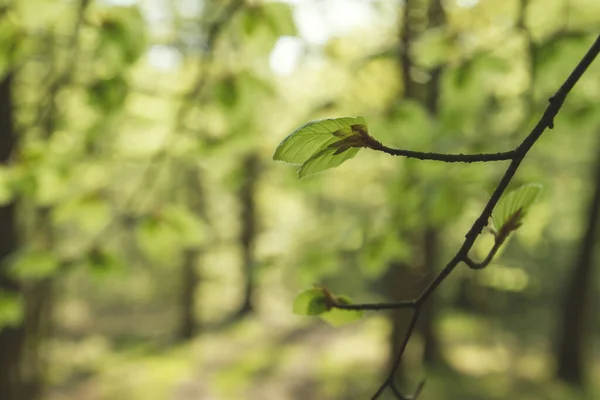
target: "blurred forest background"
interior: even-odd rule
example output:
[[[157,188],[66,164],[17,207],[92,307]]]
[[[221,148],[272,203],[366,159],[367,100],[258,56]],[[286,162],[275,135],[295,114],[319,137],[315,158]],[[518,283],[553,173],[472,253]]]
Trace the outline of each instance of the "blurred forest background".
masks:
[[[596,0],[304,0],[279,2],[254,0],[12,0],[0,4],[0,400],[367,399],[381,383],[406,323],[407,314],[372,314],[340,329],[290,312],[295,294],[318,282],[359,302],[404,300],[415,297],[457,249],[506,167],[506,162],[465,165],[405,160],[366,150],[337,169],[299,181],[292,166],[271,161],[274,148],[289,133],[307,121],[320,118],[364,115],[372,135],[387,145],[414,150],[459,153],[507,151],[519,143],[545,109],[548,97],[558,88],[599,33],[600,2]],[[489,268],[475,272],[460,266],[436,293],[402,363],[408,393],[424,375],[428,378],[421,399],[600,399],[600,327],[597,309],[600,281],[595,254],[600,204],[600,65],[597,61],[574,89],[557,118],[555,130],[546,132],[525,160],[511,187],[534,181],[544,184],[544,193],[524,224]],[[493,238],[482,234],[472,255],[484,257]]]

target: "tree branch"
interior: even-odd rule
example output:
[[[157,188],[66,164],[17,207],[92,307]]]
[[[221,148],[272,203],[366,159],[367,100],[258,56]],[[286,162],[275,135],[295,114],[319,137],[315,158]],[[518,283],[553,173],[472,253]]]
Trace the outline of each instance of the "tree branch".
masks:
[[[495,241],[494,245],[484,260],[480,262],[477,262],[471,259],[468,255],[464,258],[463,262],[468,265],[469,268],[476,270],[485,268],[492,261],[503,242],[501,241]]]
[[[335,304],[331,306],[334,308],[349,310],[364,310],[371,311],[394,310],[408,308],[414,308],[417,306],[417,302],[414,300],[408,300],[408,301],[385,303],[356,304]]]
[[[464,163],[483,162],[501,161],[514,159],[516,152],[515,150],[504,152],[495,153],[463,154],[451,154],[427,152],[422,152],[400,149],[396,149],[388,147],[377,141],[373,141],[373,143],[369,143],[369,148],[374,150],[381,151],[394,156],[401,156],[409,158],[414,158],[422,160],[432,160],[445,162],[449,163],[460,162]]]
[[[388,386],[399,400],[416,399],[422,388],[422,382],[413,396],[409,397],[403,396],[396,387],[394,381],[394,376],[401,363],[402,357],[411,336],[415,329],[422,306],[442,282],[446,279],[459,263],[463,262],[473,269],[482,269],[490,263],[503,241],[497,241],[486,258],[479,264],[467,256],[475,241],[487,224],[493,210],[512,179],[521,163],[529,151],[547,128],[552,129],[554,125],[554,119],[561,108],[567,96],[600,52],[600,37],[599,35],[586,54],[561,86],[549,100],[549,104],[537,124],[514,150],[504,153],[469,155],[454,155],[431,153],[422,153],[403,150],[390,149],[380,143],[370,148],[394,155],[398,155],[426,160],[434,160],[450,162],[464,162],[512,160],[480,215],[475,221],[465,236],[465,240],[455,255],[446,265],[438,275],[423,291],[416,299],[395,303],[386,303],[347,305],[335,305],[336,308],[356,310],[384,310],[410,308],[414,309],[406,334],[391,370],[385,380],[375,393],[371,400],[378,399]]]

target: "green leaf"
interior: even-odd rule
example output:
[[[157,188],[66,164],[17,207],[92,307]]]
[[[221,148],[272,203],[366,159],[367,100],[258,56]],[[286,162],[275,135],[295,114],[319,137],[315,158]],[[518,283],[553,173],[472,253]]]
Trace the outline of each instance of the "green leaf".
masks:
[[[6,326],[16,326],[22,321],[24,308],[22,298],[17,293],[0,290],[0,330]]]
[[[38,279],[45,278],[51,276],[57,271],[60,266],[60,261],[56,256],[56,255],[49,251],[29,249],[25,249],[15,254],[15,255],[11,263],[11,275],[23,279],[29,279],[27,278]]]
[[[370,137],[367,132],[366,120],[362,117],[345,117],[333,119],[327,119],[309,122],[294,131],[281,142],[275,152],[273,159],[303,166],[298,170],[300,178],[337,166],[356,155],[360,147],[367,147]]]
[[[328,147],[314,155],[302,165],[298,172],[299,178],[302,178],[340,165],[347,160],[353,158],[358,152],[360,148],[349,148],[340,154],[336,154],[340,149]]]
[[[533,183],[522,186],[512,191],[500,199],[493,214],[494,227],[498,233],[498,237],[505,239],[510,232],[516,230],[521,224],[522,220],[542,191],[542,185]]]
[[[322,289],[317,288],[308,290],[301,293],[294,299],[293,310],[294,314],[308,316],[320,315],[328,310],[328,307],[326,303],[326,296]]]
[[[358,310],[347,310],[332,308],[333,303],[351,305],[351,300],[345,296],[334,296],[325,288],[318,287],[303,292],[296,297],[293,307],[293,312],[298,315],[311,316],[320,316],[326,322],[333,326],[338,326],[356,321],[362,317],[365,312]]]
[[[356,321],[363,317],[365,311],[359,310],[345,310],[336,308],[332,308],[332,309],[320,315],[322,319],[331,325],[337,327],[349,323]],[[345,296],[337,296],[335,300],[338,303],[348,305],[352,304],[351,300]]]

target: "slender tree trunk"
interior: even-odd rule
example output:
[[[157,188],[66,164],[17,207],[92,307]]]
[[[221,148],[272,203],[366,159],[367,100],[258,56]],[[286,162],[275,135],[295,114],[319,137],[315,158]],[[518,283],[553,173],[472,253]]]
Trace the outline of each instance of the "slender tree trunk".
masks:
[[[257,232],[256,219],[256,211],[255,194],[259,171],[259,157],[255,154],[249,154],[244,161],[243,166],[245,177],[239,193],[239,200],[242,208],[241,215],[241,220],[242,224],[240,236],[240,242],[242,250],[242,261],[244,277],[244,291],[242,304],[238,312],[238,317],[243,316],[253,311],[253,299],[255,284],[255,275],[254,244]]]
[[[24,398],[33,400],[41,397],[44,387],[44,376],[46,367],[41,356],[41,345],[44,339],[48,338],[52,329],[52,316],[54,284],[54,278],[49,278],[42,280],[22,285],[26,304],[25,311],[25,344],[23,352],[23,370]]]
[[[22,363],[25,334],[25,328],[23,322],[17,325],[0,327],[0,400],[22,400],[23,389]],[[8,276],[6,263],[7,259],[18,247],[18,237],[16,217],[16,207],[14,203],[0,205],[0,291],[10,295],[15,295],[22,299],[23,292],[20,284]],[[17,142],[13,124],[14,120],[12,94],[12,74],[8,74],[0,82],[0,163],[8,162]]]
[[[196,299],[201,281],[201,276],[199,272],[199,263],[201,259],[202,251],[201,246],[195,245],[185,250],[183,255],[182,272],[182,279],[180,304],[181,316],[178,337],[181,340],[188,340],[194,337],[198,333],[200,326],[196,308]],[[206,198],[201,171],[196,168],[190,167],[186,174],[186,181],[185,200],[189,208],[201,219],[208,224],[208,217],[206,211]]]
[[[423,337],[424,343],[424,361],[428,364],[436,364],[441,361],[439,345],[435,331],[434,320],[437,302],[437,296],[434,295],[424,304],[422,317],[418,326],[420,332]],[[439,248],[439,235],[436,228],[429,227],[424,231],[423,246],[423,254],[424,258],[423,263],[425,276],[430,277],[435,275],[438,258]]]
[[[408,264],[402,262],[392,261],[389,264],[384,280],[387,298],[394,302],[401,301],[415,297],[421,292],[421,286],[416,284],[419,280],[419,272]],[[405,337],[409,322],[412,315],[412,310],[407,309],[405,310],[398,310],[390,313],[389,316],[392,325],[392,329],[389,338],[391,351],[388,361],[388,370],[391,369],[400,350],[403,338]],[[406,379],[406,368],[400,368],[397,378],[402,384]]]
[[[184,252],[182,271],[181,302],[181,317],[178,338],[181,340],[191,340],[198,331],[198,325],[196,313],[195,301],[197,289],[199,285],[200,280],[196,270],[196,263],[199,257],[200,253],[198,249],[189,249]]]
[[[582,386],[585,380],[585,355],[589,350],[589,339],[586,333],[586,323],[589,312],[589,300],[593,275],[594,251],[598,238],[598,226],[600,214],[600,157],[596,160],[595,177],[594,175],[595,188],[586,213],[584,219],[588,223],[580,244],[576,264],[566,288],[559,325],[559,335],[556,352],[557,367],[556,376],[560,379],[575,385]]]
[[[423,313],[423,318],[419,328],[425,343],[424,356],[425,362],[431,364],[443,362],[440,351],[437,337],[435,333],[434,318],[436,307],[437,297],[434,293],[424,306]],[[438,255],[441,247],[438,232],[439,228],[428,223],[423,233],[423,260],[424,272],[426,276],[434,276],[438,265]],[[426,85],[426,91],[424,100],[424,104],[433,117],[437,116],[439,112],[440,89],[443,67],[436,67],[429,71],[430,76],[430,80]],[[428,28],[436,28],[445,24],[446,16],[440,0],[432,0],[428,9]],[[429,216],[430,210],[425,209],[424,214]],[[428,220],[425,216],[424,220]]]
[[[440,80],[442,70],[441,66],[430,71],[431,79],[425,85],[415,81],[412,76],[415,66],[411,57],[411,51],[412,43],[426,27],[437,27],[443,24],[445,20],[444,13],[439,0],[433,0],[430,4],[422,1],[408,0],[403,3],[402,16],[402,24],[399,41],[400,52],[399,63],[403,87],[403,97],[419,101],[435,116],[438,111]],[[437,263],[437,256],[440,246],[437,232],[439,228],[428,224],[426,216],[429,210],[423,209],[424,226],[422,232],[401,232],[400,235],[406,237],[415,244],[415,248],[422,248],[422,253],[414,256],[416,268],[392,262],[389,267],[390,271],[388,283],[396,288],[389,288],[388,293],[392,301],[399,301],[418,296],[425,286],[424,276],[434,276]],[[434,363],[441,359],[434,328],[434,317],[436,300],[434,294],[424,306],[417,328],[424,340],[424,358],[426,363]],[[392,332],[390,337],[392,351],[389,361],[390,365],[396,359],[400,344],[405,335],[406,330],[410,317],[409,313],[391,313],[392,323]],[[409,183],[417,179],[408,177]]]

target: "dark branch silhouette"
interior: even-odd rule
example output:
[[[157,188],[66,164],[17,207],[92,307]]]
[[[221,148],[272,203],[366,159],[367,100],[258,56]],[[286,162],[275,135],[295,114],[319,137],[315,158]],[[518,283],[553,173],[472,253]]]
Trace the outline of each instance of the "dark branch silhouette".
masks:
[[[508,152],[471,154],[451,154],[427,152],[422,152],[407,150],[390,148],[376,141],[368,147],[374,150],[381,151],[394,156],[401,156],[409,158],[414,158],[422,160],[433,160],[451,163],[458,162],[466,163],[481,162],[486,162],[512,160],[517,155],[516,150],[506,151]]]
[[[372,400],[376,399],[389,387],[396,397],[401,400],[417,399],[424,383],[423,381],[412,396],[405,396],[397,388],[393,378],[401,362],[404,351],[415,329],[422,306],[431,295],[456,267],[461,262],[473,269],[481,269],[489,265],[503,241],[497,241],[486,258],[480,263],[473,261],[468,254],[478,237],[486,226],[491,215],[500,198],[508,186],[526,155],[546,129],[554,129],[554,119],[560,110],[567,96],[596,57],[600,51],[600,35],[562,85],[549,100],[549,104],[537,124],[516,148],[510,152],[491,154],[477,154],[473,155],[426,153],[392,149],[385,146],[378,142],[379,146],[370,143],[369,148],[385,152],[392,155],[397,155],[425,160],[435,160],[449,162],[464,162],[512,160],[480,215],[475,221],[465,236],[465,240],[455,255],[435,278],[416,299],[402,302],[392,303],[360,304],[349,305],[333,304],[334,308],[357,310],[382,310],[412,308],[413,312],[408,329],[394,363],[387,377],[374,394]]]

